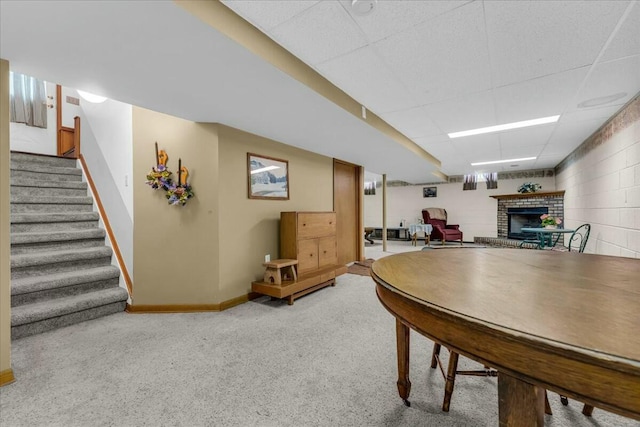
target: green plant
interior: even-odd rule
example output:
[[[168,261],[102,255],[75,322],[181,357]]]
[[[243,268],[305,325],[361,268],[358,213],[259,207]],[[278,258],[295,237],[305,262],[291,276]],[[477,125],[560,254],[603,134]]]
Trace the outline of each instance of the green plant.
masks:
[[[544,214],[540,216],[540,217],[542,221],[541,222],[542,227],[551,226],[556,226],[562,223],[562,219],[558,217],[553,217],[547,214]]]

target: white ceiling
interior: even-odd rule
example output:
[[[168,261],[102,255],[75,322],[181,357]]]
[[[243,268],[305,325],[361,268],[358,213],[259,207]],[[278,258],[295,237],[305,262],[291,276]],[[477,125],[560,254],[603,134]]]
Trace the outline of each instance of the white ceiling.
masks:
[[[352,15],[349,0],[255,1],[222,1],[228,6],[442,162],[441,172],[452,175],[478,171],[470,162],[534,156],[539,160],[482,169],[488,171],[552,168],[640,90],[640,6],[634,1],[445,1],[380,0],[370,16]],[[436,167],[279,70],[169,1],[76,2],[72,1],[0,1],[0,6],[0,57],[10,60],[12,69],[70,87],[101,94],[117,100],[196,121],[219,122],[295,146],[362,165],[369,171],[413,183],[434,181]],[[562,116],[557,124],[452,140],[445,133],[558,114]],[[579,108],[579,103],[624,92],[620,98],[599,106]]]

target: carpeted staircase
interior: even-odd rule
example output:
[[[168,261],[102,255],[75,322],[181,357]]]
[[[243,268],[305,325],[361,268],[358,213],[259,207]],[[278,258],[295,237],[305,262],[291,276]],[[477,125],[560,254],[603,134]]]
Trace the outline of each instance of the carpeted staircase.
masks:
[[[93,211],[93,199],[88,194],[86,182],[82,182],[82,171],[76,167],[76,160],[21,153],[11,153],[11,312],[12,340],[125,310],[128,292],[119,286],[119,269],[111,264],[112,250],[105,245],[105,230],[98,228],[99,214]]]

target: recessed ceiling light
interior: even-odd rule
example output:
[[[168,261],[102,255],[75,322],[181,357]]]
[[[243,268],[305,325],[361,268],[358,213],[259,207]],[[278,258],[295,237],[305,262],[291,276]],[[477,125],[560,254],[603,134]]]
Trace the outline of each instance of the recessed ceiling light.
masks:
[[[535,157],[528,157],[526,158],[510,159],[493,161],[481,162],[471,163],[472,166],[477,166],[481,165],[494,164],[502,163],[517,162],[523,161],[534,160],[537,158]]]
[[[505,124],[457,132],[447,134],[451,138],[457,138],[467,136],[489,133],[497,132],[514,129],[544,124],[557,122],[560,116],[556,115],[552,116],[529,120],[509,123]]]
[[[355,15],[364,16],[370,14],[373,10],[378,0],[352,0],[351,5],[352,10]]]
[[[616,94],[600,97],[594,98],[580,102],[577,106],[579,108],[586,108],[604,105],[625,97],[628,94],[625,92],[621,92]]]
[[[79,90],[77,90],[78,94],[84,99],[89,102],[94,103],[100,103],[104,102],[107,98],[103,96],[96,95],[91,93]]]

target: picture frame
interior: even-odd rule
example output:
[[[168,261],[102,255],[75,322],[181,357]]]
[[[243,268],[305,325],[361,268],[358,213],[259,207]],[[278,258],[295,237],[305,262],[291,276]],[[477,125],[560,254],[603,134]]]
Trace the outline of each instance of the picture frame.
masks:
[[[278,200],[289,200],[289,192],[288,161],[286,160],[247,152],[248,195],[249,199]]]
[[[423,196],[424,198],[431,197],[437,197],[437,187],[423,187]]]

